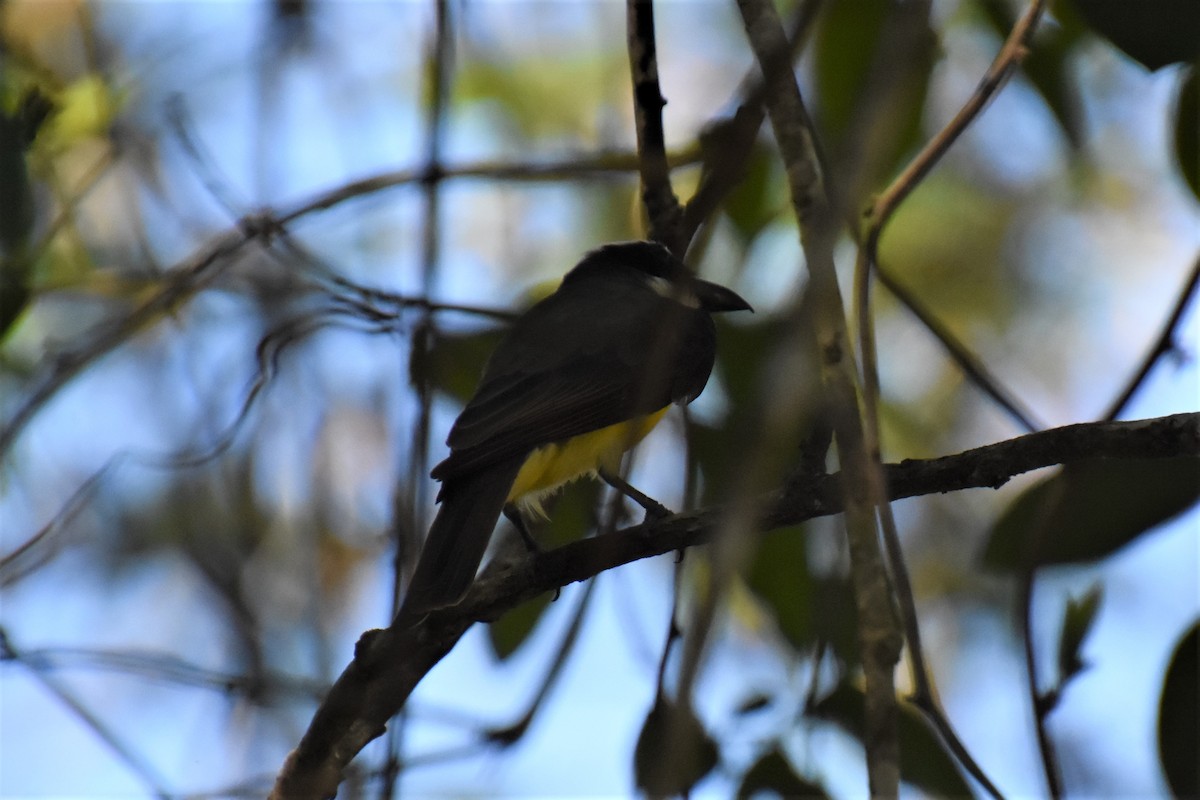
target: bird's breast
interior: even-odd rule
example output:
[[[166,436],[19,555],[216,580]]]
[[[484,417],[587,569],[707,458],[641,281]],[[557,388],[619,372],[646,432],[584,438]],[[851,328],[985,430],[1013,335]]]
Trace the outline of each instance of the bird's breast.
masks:
[[[664,416],[669,405],[655,412],[537,448],[526,458],[508,495],[506,502],[516,502],[525,510],[544,516],[539,502],[563,484],[602,468],[616,473],[622,455],[642,440]]]

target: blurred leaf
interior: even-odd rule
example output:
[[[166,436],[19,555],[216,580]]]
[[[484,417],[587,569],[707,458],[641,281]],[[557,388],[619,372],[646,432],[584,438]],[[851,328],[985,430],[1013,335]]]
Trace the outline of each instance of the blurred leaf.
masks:
[[[36,210],[26,155],[29,145],[52,108],[47,98],[35,89],[31,89],[13,103],[4,102],[0,109],[0,210],[0,295],[0,342],[24,310],[32,296],[33,259],[27,248],[36,218]],[[0,54],[0,101],[7,101],[9,77],[6,71],[6,64]]]
[[[594,136],[597,116],[607,91],[626,91],[626,83],[617,84],[611,79],[628,69],[611,49],[604,54],[596,52],[554,58],[551,69],[545,56],[514,57],[511,53],[496,62],[474,57],[463,61],[456,75],[455,87],[457,97],[470,102],[490,105],[503,113],[516,132],[526,137],[563,136]]]
[[[783,207],[782,188],[779,184],[780,172],[776,167],[777,157],[767,147],[755,145],[749,154],[744,174],[725,199],[724,210],[741,239],[744,246],[749,244],[765,227],[777,217]]]
[[[1173,654],[1165,676],[1159,707],[1158,726],[1158,741],[1159,755],[1168,784],[1176,798],[1192,798],[1200,796],[1200,759],[1196,758],[1200,750],[1200,706],[1200,620],[1197,620],[1183,637]]]
[[[1200,11],[1196,0],[1073,0],[1083,20],[1094,30],[1130,56],[1152,70],[1177,62],[1192,60],[1200,54]]]
[[[115,89],[106,82],[106,75],[88,74],[68,85],[56,98],[56,110],[47,121],[37,138],[38,151],[54,153],[68,148],[84,139],[107,136],[109,131],[126,100],[125,94]]]
[[[487,626],[488,640],[497,659],[503,661],[515,652],[530,636],[552,600],[552,594],[545,593],[517,606],[505,613]]]
[[[746,576],[746,581],[755,594],[771,608],[781,632],[794,648],[801,650],[813,644],[816,637],[812,604],[814,592],[807,561],[807,545],[802,528],[797,526],[776,531],[762,538],[757,554]]]
[[[1009,506],[994,527],[983,557],[985,565],[998,569],[1016,569],[1025,565],[1028,536],[1039,535],[1038,564],[1047,565],[1089,561],[1107,556],[1158,525],[1182,513],[1200,499],[1200,457],[1181,457],[1165,459],[1101,459],[1069,464],[1056,474],[1027,489]]]
[[[1087,664],[1081,659],[1081,648],[1095,620],[1103,595],[1103,590],[1101,584],[1095,584],[1081,599],[1069,598],[1064,612],[1058,650],[1059,682],[1060,690],[1071,679],[1086,668]]]
[[[415,386],[427,381],[437,390],[452,397],[465,404],[474,393],[487,361],[505,332],[503,328],[492,328],[466,333],[437,331],[426,352],[414,347],[410,368],[410,378]]]
[[[854,187],[854,191],[880,187],[898,168],[902,158],[919,144],[928,82],[936,55],[937,41],[926,20],[916,20],[906,17],[920,12],[921,5],[880,0],[859,0],[823,4],[815,41],[816,112],[836,165],[849,156],[862,171],[862,186]],[[884,65],[879,56],[893,51],[899,41],[915,35],[922,37],[914,53],[906,53],[902,64],[893,58]],[[841,154],[835,150],[851,131],[865,135],[859,152]],[[865,108],[874,113],[870,119],[859,118]],[[848,198],[856,208],[864,198]],[[910,25],[922,24],[919,34],[912,31]]]
[[[1071,79],[1070,60],[1087,30],[1070,4],[1060,3],[1055,6],[1053,21],[1044,22],[1036,33],[1033,46],[1021,64],[1021,68],[1054,115],[1069,144],[1076,150],[1083,144],[1083,117],[1078,88]],[[985,0],[980,4],[990,26],[999,38],[1006,39],[1018,18],[1016,6],[1004,0]]]
[[[531,534],[542,548],[549,549],[582,538],[594,527],[597,507],[604,486],[598,481],[585,479],[571,483],[546,501],[545,506],[549,519],[534,518],[525,520]],[[548,592],[514,608],[488,626],[489,641],[497,658],[503,660],[519,649],[532,633],[554,597]],[[509,534],[514,538],[520,535],[511,528]],[[502,518],[500,526],[509,526],[508,522]],[[524,547],[522,542],[514,546]]]
[[[807,543],[802,526],[775,530],[763,538],[753,563],[746,576],[747,585],[771,610],[781,633],[798,652],[812,647],[819,641],[827,642],[840,659],[849,664],[857,663],[856,615],[852,591],[846,578],[838,576],[812,576],[807,561]]]
[[[829,797],[821,785],[808,781],[797,774],[789,761],[777,748],[771,750],[764,755],[746,772],[738,789],[737,796],[740,800],[747,800],[762,792],[782,798],[824,798]]]
[[[660,695],[645,720],[635,748],[634,761],[636,786],[650,797],[665,797],[686,794],[717,765],[719,753],[717,743],[709,735],[691,709],[678,706]]]
[[[34,220],[34,206],[25,156],[27,145],[25,126],[18,114],[10,114],[0,108],[0,208],[5,210],[0,216],[0,250],[11,253],[27,240]]]
[[[944,324],[955,326],[1007,325],[1021,305],[1017,293],[1021,288],[1002,258],[1015,206],[1004,198],[973,184],[935,172],[906,200],[883,233],[880,244],[880,259],[894,275],[902,276],[907,289],[921,297],[927,307],[936,309]],[[960,235],[947,235],[947,231],[964,232]]]
[[[1175,111],[1174,142],[1177,164],[1184,179],[1196,197],[1200,199],[1200,66],[1192,66],[1181,84]]]
[[[756,396],[759,388],[758,383],[765,362],[786,330],[787,322],[776,315],[748,322],[733,323],[723,319],[718,319],[718,358],[715,370],[718,374],[734,408],[753,408],[752,401]]]
[[[972,797],[969,786],[951,757],[917,711],[911,704],[901,702],[899,706],[899,730],[901,779],[927,793],[940,797]],[[864,697],[861,690],[843,682],[828,696],[820,701],[813,710],[818,717],[831,721],[862,741],[864,705]]]

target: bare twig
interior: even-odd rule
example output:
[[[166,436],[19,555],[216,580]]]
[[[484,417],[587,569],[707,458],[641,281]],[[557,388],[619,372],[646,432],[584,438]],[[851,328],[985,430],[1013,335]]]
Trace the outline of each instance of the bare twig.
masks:
[[[487,732],[487,740],[508,746],[519,740],[526,732],[561,675],[566,664],[577,643],[584,619],[593,599],[596,580],[587,581],[572,614],[571,620],[561,640],[551,663],[526,711],[515,722],[500,728],[493,728]]]
[[[707,128],[700,136],[705,155],[700,184],[684,209],[682,221],[682,238],[690,245],[698,229],[716,210],[723,199],[741,178],[766,113],[763,104],[765,88],[760,72],[755,67],[742,82],[741,92],[744,98],[731,118],[721,120]],[[799,4],[789,26],[788,35],[790,57],[794,59],[803,45],[821,4],[820,0],[808,0]]]
[[[682,236],[682,210],[671,186],[662,119],[662,109],[666,103],[659,84],[653,8],[652,0],[627,0],[627,34],[633,93],[643,203],[649,218],[649,238],[663,243],[675,254],[682,257],[686,249],[686,241]]]
[[[1176,331],[1188,306],[1194,297],[1200,284],[1200,256],[1197,256],[1192,268],[1191,275],[1180,293],[1173,310],[1165,322],[1159,335],[1143,360],[1140,367],[1119,396],[1112,404],[1103,418],[1110,421],[1117,419],[1126,408],[1133,397],[1145,382],[1151,371],[1161,358],[1177,349],[1175,341]]]
[[[61,703],[110,750],[117,759],[156,797],[165,800],[171,796],[163,780],[143,757],[135,752],[107,725],[96,716],[92,711],[58,680],[49,674],[36,663],[27,662],[22,652],[15,648],[4,630],[0,628],[0,660],[10,661],[24,665],[38,683]]]
[[[1010,416],[1025,432],[1033,432],[1047,427],[1013,392],[1006,388],[998,377],[943,323],[909,290],[894,277],[884,264],[880,263],[877,254],[872,274],[900,303],[911,311],[918,320],[938,341],[946,351],[951,360],[962,370],[966,378]]]

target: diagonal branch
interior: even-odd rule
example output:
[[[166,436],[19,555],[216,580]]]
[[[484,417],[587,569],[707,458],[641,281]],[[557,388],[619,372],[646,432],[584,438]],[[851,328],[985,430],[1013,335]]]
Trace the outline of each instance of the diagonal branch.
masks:
[[[283,765],[271,797],[277,800],[333,797],[344,770],[366,744],[383,733],[390,718],[403,706],[418,683],[476,621],[489,621],[531,598],[631,562],[709,542],[725,516],[725,509],[714,506],[583,540],[540,554],[489,565],[459,606],[432,613],[415,626],[367,632],[358,642],[355,658],[327,694],[300,743]],[[910,460],[884,467],[891,499],[987,487],[998,488],[1015,475],[1041,468],[1094,458],[1162,458],[1200,455],[1200,412],[1139,421],[1083,423],[1027,435],[960,453],[929,460]],[[758,529],[766,531],[843,511],[842,476],[836,473],[776,490],[757,498]]]

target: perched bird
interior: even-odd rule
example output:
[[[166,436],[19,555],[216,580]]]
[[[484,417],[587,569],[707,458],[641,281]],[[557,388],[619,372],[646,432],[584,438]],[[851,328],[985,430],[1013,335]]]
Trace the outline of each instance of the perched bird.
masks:
[[[703,391],[714,364],[717,343],[712,313],[751,309],[734,291],[694,277],[683,262],[658,243],[639,241],[606,245],[587,254],[563,279],[559,288],[519,317],[489,359],[478,387],[448,434],[449,456],[431,471],[442,484],[438,497],[441,506],[426,539],[400,614],[416,615],[458,603],[472,582],[502,510],[528,539],[520,512],[540,511],[541,499],[575,478],[597,474],[645,505],[648,499],[615,477],[622,456],[656,426],[672,403],[688,404]]]

